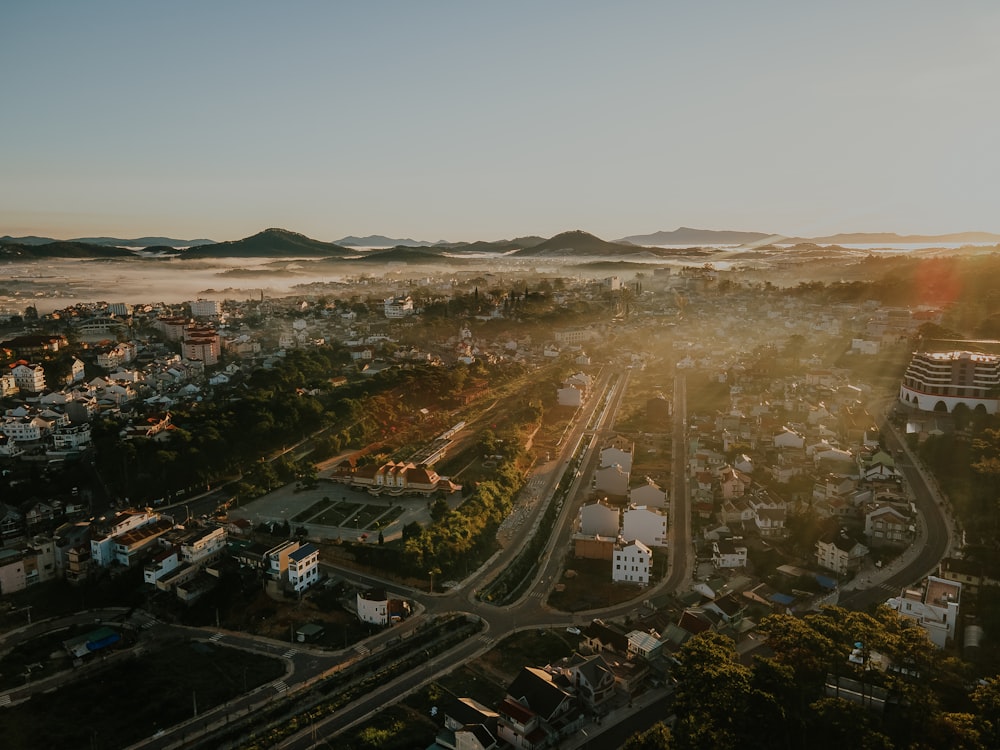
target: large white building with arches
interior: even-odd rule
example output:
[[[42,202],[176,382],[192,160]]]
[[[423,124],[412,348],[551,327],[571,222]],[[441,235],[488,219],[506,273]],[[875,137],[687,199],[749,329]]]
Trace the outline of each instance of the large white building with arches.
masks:
[[[933,352],[915,352],[904,375],[899,394],[899,401],[905,405],[925,411],[953,412],[956,406],[963,404],[972,411],[980,410],[995,415],[1000,409],[1000,355],[961,350]]]

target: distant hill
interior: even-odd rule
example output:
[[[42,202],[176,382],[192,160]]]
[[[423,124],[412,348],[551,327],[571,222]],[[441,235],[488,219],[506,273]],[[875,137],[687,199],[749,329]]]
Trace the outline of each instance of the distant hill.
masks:
[[[111,247],[72,241],[54,241],[43,244],[24,244],[13,242],[7,242],[0,239],[0,259],[12,260],[17,259],[80,258],[136,258],[135,253],[125,248]]]
[[[95,245],[126,248],[137,247],[141,248],[166,247],[175,249],[181,247],[191,247],[209,244],[213,244],[213,240],[205,239],[184,240],[161,237],[145,237],[129,239],[124,239],[108,237],[76,238],[69,240],[58,240],[51,238],[34,236],[18,237],[4,236],[0,238],[0,243],[15,243],[25,245],[39,245],[60,242],[83,243]]]
[[[316,240],[301,234],[278,228],[271,228],[241,240],[202,245],[183,251],[182,258],[261,257],[346,257],[355,255],[355,252],[336,244]]]
[[[401,239],[395,239],[380,235],[370,235],[365,237],[348,236],[334,241],[334,244],[346,247],[368,247],[377,248],[400,247],[424,247],[440,245],[447,245],[448,243],[442,240],[437,242],[417,241],[409,238]]]
[[[551,238],[535,245],[518,251],[517,257],[572,255],[576,256],[585,255],[616,255],[624,253],[632,254],[639,250],[634,244],[609,242],[581,230],[574,230],[558,234]]]
[[[651,234],[641,235],[634,235],[623,238],[618,242],[642,245],[736,245],[753,243],[775,237],[777,235],[767,233],[723,230],[709,230],[681,227],[671,231],[660,230]]]
[[[949,244],[974,243],[1000,243],[1000,234],[985,232],[962,232],[938,235],[901,235],[894,233],[842,233],[823,237],[805,238],[790,238],[783,240],[782,244],[794,244],[805,242],[820,244],[922,244],[938,243]]]

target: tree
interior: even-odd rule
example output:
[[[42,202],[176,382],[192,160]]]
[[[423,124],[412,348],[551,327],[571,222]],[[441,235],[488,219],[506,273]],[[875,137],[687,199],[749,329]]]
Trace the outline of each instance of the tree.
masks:
[[[750,670],[737,661],[734,642],[729,638],[714,631],[706,631],[688,640],[678,652],[679,665],[674,672],[678,682],[674,705],[677,717],[674,735],[676,748],[738,747],[742,745],[750,690]]]
[[[622,750],[671,750],[672,744],[670,729],[661,721],[644,731],[633,735],[622,745]]]

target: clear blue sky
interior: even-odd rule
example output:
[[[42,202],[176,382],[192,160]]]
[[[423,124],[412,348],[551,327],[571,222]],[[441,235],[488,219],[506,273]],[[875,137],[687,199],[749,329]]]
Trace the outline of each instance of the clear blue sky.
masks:
[[[235,239],[275,225],[329,241],[348,234],[457,240],[488,239],[583,229],[608,239],[683,226],[814,235],[843,231],[922,233],[1000,229],[1000,4],[993,0],[944,2],[921,0],[634,2],[413,2],[330,2],[34,0],[0,6],[0,234],[95,235]]]

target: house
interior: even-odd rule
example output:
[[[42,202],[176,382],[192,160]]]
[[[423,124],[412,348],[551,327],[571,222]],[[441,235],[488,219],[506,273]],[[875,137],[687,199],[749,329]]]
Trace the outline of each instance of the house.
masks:
[[[576,653],[555,665],[568,678],[578,701],[592,711],[600,709],[614,696],[616,684],[615,674],[601,654],[587,656]]]
[[[26,583],[23,554],[20,550],[6,549],[0,549],[0,595],[14,593],[25,589]]]
[[[623,512],[622,536],[627,539],[635,539],[650,547],[665,547],[667,543],[667,517],[657,509],[651,509],[644,507],[631,506]]]
[[[802,435],[786,426],[772,437],[772,443],[776,448],[789,449],[802,449],[805,444],[805,439]]]
[[[750,477],[743,473],[732,467],[726,467],[720,472],[719,479],[719,485],[723,500],[732,500],[738,498],[742,498],[747,492],[751,483]]]
[[[295,591],[300,593],[317,582],[319,578],[319,549],[314,544],[308,543],[303,545],[288,556],[288,578],[291,588]]]
[[[664,642],[656,634],[639,630],[633,630],[627,634],[628,648],[629,657],[649,660],[657,655],[661,652]]]
[[[581,647],[590,652],[595,653],[606,651],[625,656],[628,651],[628,641],[626,632],[615,623],[606,623],[598,618],[591,621],[582,631]]]
[[[722,569],[729,569],[745,567],[747,562],[747,547],[740,537],[730,539],[723,539],[713,542],[712,547],[713,551],[712,560],[714,567]]]
[[[570,385],[565,385],[557,390],[557,404],[561,406],[578,407],[582,405],[584,397],[583,391],[577,387]]]
[[[374,588],[357,594],[356,603],[357,617],[363,622],[382,626],[392,623],[400,622],[410,611],[409,603],[403,600],[389,597],[384,588]]]
[[[650,581],[652,562],[652,550],[646,545],[637,539],[632,541],[615,545],[612,575],[612,580],[616,582],[627,582],[648,585]]]
[[[914,529],[912,519],[890,504],[876,507],[865,515],[865,534],[871,546],[888,545],[906,545],[913,539]]]
[[[627,496],[629,483],[629,473],[619,465],[613,465],[595,470],[594,475],[594,488],[595,490],[619,497]]]
[[[565,688],[556,683],[555,676],[541,669],[525,666],[508,688],[507,693],[498,710],[498,737],[519,750],[534,750],[550,746],[556,742],[561,727],[568,719],[574,704],[573,695]]]
[[[626,473],[631,471],[632,463],[632,453],[631,448],[626,450],[615,446],[610,446],[603,449],[600,454],[600,467],[604,468],[618,466]]]
[[[783,537],[786,532],[785,524],[787,516],[786,504],[782,500],[766,492],[762,491],[751,496],[749,502],[754,514],[754,523],[760,536],[766,538]]]
[[[18,389],[23,392],[34,393],[40,393],[45,390],[46,386],[44,370],[41,365],[27,362],[23,360],[20,360],[12,366],[10,371],[14,378],[15,383]]]
[[[287,580],[287,574],[289,566],[289,556],[302,545],[298,540],[284,540],[264,553],[263,558],[265,575],[270,579],[278,581]]]
[[[116,514],[111,520],[101,519],[94,524],[91,530],[90,551],[90,559],[97,565],[101,567],[108,567],[115,560],[114,539],[124,534],[155,522],[161,517],[157,514],[142,510],[129,509]]]
[[[831,530],[819,538],[816,544],[816,557],[819,565],[840,575],[846,575],[850,572],[856,571],[860,568],[865,557],[869,552],[868,548],[850,534],[843,528]]]
[[[667,503],[666,492],[655,482],[650,477],[645,477],[645,481],[642,485],[630,489],[628,495],[629,502],[637,506],[642,506],[660,508],[665,507]]]
[[[434,743],[426,750],[492,750],[498,746],[498,739],[497,727],[499,714],[468,697],[462,697],[449,702],[442,710],[444,717],[444,726],[439,730]]]
[[[944,648],[947,643],[955,641],[959,621],[962,586],[959,582],[928,575],[921,589],[904,589],[898,597],[888,600],[887,605],[925,630],[930,640],[940,648]]]
[[[620,521],[620,511],[603,502],[598,501],[581,507],[579,514],[580,520],[580,534],[588,536],[599,536],[615,538],[619,535]]]
[[[384,314],[387,319],[398,319],[414,315],[415,311],[413,299],[409,296],[398,296],[385,299],[383,304]]]

